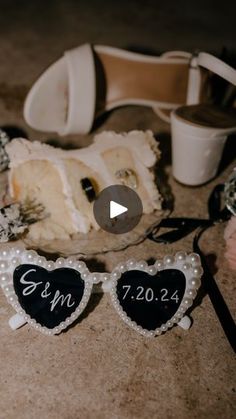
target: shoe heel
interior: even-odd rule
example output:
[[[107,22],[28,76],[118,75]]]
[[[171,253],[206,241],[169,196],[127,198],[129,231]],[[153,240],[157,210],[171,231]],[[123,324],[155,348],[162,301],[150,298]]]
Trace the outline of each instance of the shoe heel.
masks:
[[[172,152],[172,173],[176,180],[186,185],[195,186],[203,184],[215,177],[217,173],[223,150],[228,134],[227,130],[218,128],[206,127],[192,123],[178,116],[174,110],[171,115]]]

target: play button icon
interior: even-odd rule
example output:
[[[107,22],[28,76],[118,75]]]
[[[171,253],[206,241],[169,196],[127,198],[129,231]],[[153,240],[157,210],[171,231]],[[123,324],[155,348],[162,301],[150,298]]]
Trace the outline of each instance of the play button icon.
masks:
[[[136,192],[132,189],[126,186],[120,185],[113,185],[103,189],[95,201],[93,208],[94,216],[99,226],[104,230],[110,233],[119,234],[127,233],[137,226],[142,216],[143,209],[141,200]]]
[[[116,217],[128,211],[128,208],[114,201],[110,201],[110,217],[111,219]]]

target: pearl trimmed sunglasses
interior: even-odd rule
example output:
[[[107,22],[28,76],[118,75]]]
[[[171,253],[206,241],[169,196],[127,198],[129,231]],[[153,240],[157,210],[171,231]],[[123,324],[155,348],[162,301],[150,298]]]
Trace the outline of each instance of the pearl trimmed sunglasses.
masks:
[[[91,273],[84,262],[71,257],[65,259],[61,257],[55,261],[47,261],[45,257],[40,256],[34,251],[29,251],[19,247],[4,248],[0,253],[0,283],[7,300],[17,312],[9,321],[10,326],[15,329],[26,323],[43,333],[47,335],[58,334],[74,322],[84,311],[89,301],[91,294],[95,289],[94,285],[100,283],[103,291],[110,293],[111,301],[113,306],[123,321],[134,330],[147,337],[153,337],[166,331],[176,324],[186,329],[190,328],[191,320],[185,314],[192,304],[201,283],[202,270],[200,257],[197,253],[187,254],[181,251],[172,256],[166,256],[161,260],[156,260],[153,265],[149,265],[144,261],[137,261],[132,259],[120,264],[110,273]]]

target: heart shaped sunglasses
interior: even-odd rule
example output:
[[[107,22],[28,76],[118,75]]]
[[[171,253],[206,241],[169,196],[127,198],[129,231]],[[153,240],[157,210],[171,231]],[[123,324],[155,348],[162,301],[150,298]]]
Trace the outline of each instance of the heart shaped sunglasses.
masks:
[[[73,258],[60,258],[55,261],[48,261],[34,251],[28,251],[22,248],[14,247],[0,251],[0,281],[2,289],[8,301],[18,313],[10,321],[11,328],[16,328],[26,323],[43,333],[47,335],[58,334],[74,322],[84,311],[94,290],[94,285],[101,283],[102,291],[110,293],[111,303],[123,321],[134,330],[149,338],[158,335],[166,331],[174,325],[178,324],[187,329],[190,324],[190,319],[184,315],[192,304],[201,283],[201,278],[203,271],[199,255],[195,253],[189,254],[180,251],[173,256],[166,256],[161,260],[156,260],[153,265],[149,265],[144,261],[137,261],[132,259],[120,264],[110,273],[91,273],[84,262]]]

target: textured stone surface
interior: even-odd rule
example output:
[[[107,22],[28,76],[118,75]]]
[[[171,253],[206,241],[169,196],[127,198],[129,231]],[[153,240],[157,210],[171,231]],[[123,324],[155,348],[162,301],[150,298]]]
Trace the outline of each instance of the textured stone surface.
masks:
[[[47,419],[86,419],[181,418],[233,418],[236,414],[235,358],[222,330],[208,297],[204,296],[202,302],[192,313],[194,324],[188,332],[176,327],[166,334],[152,340],[146,339],[132,331],[118,318],[110,303],[108,295],[93,297],[88,316],[66,332],[57,337],[47,338],[26,326],[13,333],[8,327],[7,321],[13,312],[0,292],[0,419],[32,419],[40,417]],[[218,10],[216,3],[201,1],[192,8],[192,4],[180,1],[176,7],[167,3],[161,6],[156,1],[148,1],[140,7],[136,1],[117,2],[112,8],[107,1],[75,2],[65,1],[33,2],[0,1],[0,49],[1,55],[0,78],[0,125],[8,124],[24,128],[31,138],[53,138],[45,134],[36,133],[24,124],[22,116],[23,99],[31,83],[46,66],[60,56],[63,50],[88,41],[127,47],[132,45],[156,50],[196,48],[220,51],[223,44],[232,48],[234,40],[235,13],[222,13],[222,4]],[[159,120],[149,108],[128,107],[112,112],[97,130],[112,129],[119,131],[134,129],[152,129],[160,140],[163,153],[163,162],[168,176],[170,163],[168,126]],[[175,215],[207,217],[206,203],[209,192],[216,183],[225,181],[233,166],[233,162],[229,163],[235,151],[235,141],[228,144],[224,168],[213,182],[198,188],[184,187],[174,181],[170,174],[168,181],[175,199]],[[231,310],[235,315],[235,272],[229,270],[224,257],[225,245],[223,239],[224,225],[218,225],[203,236],[201,244],[210,261],[218,284]],[[108,271],[119,262],[132,256],[148,260],[181,250],[191,251],[192,235],[173,245],[159,245],[148,241],[119,253],[110,253],[100,258]],[[63,143],[85,144],[91,140],[91,136],[62,139]]]

